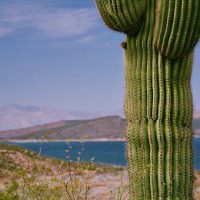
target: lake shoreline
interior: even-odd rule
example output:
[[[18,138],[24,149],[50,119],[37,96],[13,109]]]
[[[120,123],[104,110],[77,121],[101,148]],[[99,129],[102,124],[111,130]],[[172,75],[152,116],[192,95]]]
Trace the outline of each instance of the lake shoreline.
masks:
[[[20,140],[16,139],[10,140],[5,140],[1,142],[5,142],[18,143],[32,143],[37,142],[35,143],[41,142],[39,143],[52,142],[82,142],[80,143],[89,142],[122,142],[124,141],[125,143],[126,139],[124,138],[118,138],[114,139],[106,138],[99,138],[95,139],[74,139],[58,140],[40,140],[36,139],[26,140]]]
[[[94,157],[95,159],[95,163],[104,163],[113,165],[117,165],[124,166],[127,164],[126,156],[127,147],[127,143],[124,138],[117,139],[107,139],[103,138],[105,139],[81,140],[42,140],[12,140],[1,142],[0,143],[11,144],[20,146],[31,150],[41,154],[48,157],[53,157],[58,159],[65,160],[70,150],[70,158],[75,161],[77,157],[77,152],[82,152],[82,161],[88,161]],[[200,138],[193,138],[194,164],[194,168],[200,170],[200,157],[197,155],[200,150]]]
[[[63,161],[52,158],[48,158],[44,156],[40,155],[40,156],[32,151],[21,148],[17,148],[13,145],[6,145],[2,147],[0,152],[0,156],[8,166],[12,163],[12,169],[11,167],[8,176],[7,167],[3,169],[4,165],[1,165],[0,168],[3,172],[0,181],[0,191],[5,191],[6,186],[11,184],[13,179],[19,183],[21,183],[21,188],[28,188],[31,181],[32,186],[33,190],[30,192],[36,191],[38,195],[38,186],[41,187],[45,184],[46,191],[47,193],[49,188],[57,189],[58,187],[63,189],[63,178],[64,176],[67,183],[70,179],[68,164],[63,163]],[[102,165],[95,164],[95,168],[90,171],[88,169],[88,163],[81,163],[77,166],[82,166],[81,176],[85,178],[85,179],[79,179],[79,177],[73,174],[73,178],[77,178],[80,182],[79,186],[84,189],[85,180],[88,180],[90,187],[90,196],[92,197],[87,199],[99,199],[110,200],[110,191],[119,191],[120,187],[122,190],[120,191],[125,191],[123,198],[123,200],[129,200],[125,198],[128,191],[128,172],[126,167],[109,165],[106,164]],[[198,195],[200,195],[200,173],[195,169],[194,195],[198,200]],[[19,177],[16,178],[16,169],[19,173],[18,169],[19,165],[21,170],[23,170],[23,178]],[[76,165],[71,164],[71,172],[75,172],[77,170]],[[92,178],[86,179],[85,177],[90,173]],[[25,179],[29,184],[23,184]],[[65,190],[61,190],[59,194],[63,191],[65,196]],[[39,190],[39,191],[43,192],[45,190]],[[52,195],[52,191],[50,194]]]
[[[41,142],[39,143],[52,142],[67,142],[65,143],[72,142],[78,142],[82,143],[87,142],[126,142],[126,139],[124,138],[97,138],[95,139],[74,139],[58,140],[48,140],[32,139],[25,139],[27,140],[17,139],[3,140],[1,141],[0,139],[0,142],[4,142],[17,143],[36,143]],[[200,135],[196,135],[194,136],[192,137],[194,138],[200,138]]]

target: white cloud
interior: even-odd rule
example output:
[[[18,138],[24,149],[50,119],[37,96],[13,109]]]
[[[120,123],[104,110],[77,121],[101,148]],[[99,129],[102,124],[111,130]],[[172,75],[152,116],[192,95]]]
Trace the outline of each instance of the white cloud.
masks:
[[[80,8],[74,9],[70,8],[46,7],[44,5],[36,3],[33,4],[29,4],[24,1],[15,1],[15,3],[0,3],[0,37],[5,37],[10,34],[15,34],[13,33],[29,30],[44,37],[62,38],[70,36],[79,35],[83,35],[87,33],[95,26],[97,22],[97,18],[96,11],[92,9],[88,8]]]

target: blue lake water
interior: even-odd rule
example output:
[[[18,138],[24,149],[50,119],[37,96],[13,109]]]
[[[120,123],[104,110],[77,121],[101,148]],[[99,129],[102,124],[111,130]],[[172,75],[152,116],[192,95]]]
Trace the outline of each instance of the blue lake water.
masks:
[[[16,144],[34,151],[38,153],[40,151],[40,147],[41,145],[42,153],[40,154],[50,157],[54,157],[54,158],[66,160],[67,159],[76,160],[77,156],[78,156],[78,152],[81,152],[81,161],[89,161],[93,158],[95,158],[94,162],[108,164],[125,166],[127,164],[126,155],[126,143],[121,141],[115,142],[96,142],[92,141],[94,142],[86,142],[82,143],[78,142],[71,142],[68,144],[65,142],[47,142],[41,143],[37,142],[19,143],[14,143]],[[194,160],[194,168],[200,170],[200,138],[195,138],[193,142]]]

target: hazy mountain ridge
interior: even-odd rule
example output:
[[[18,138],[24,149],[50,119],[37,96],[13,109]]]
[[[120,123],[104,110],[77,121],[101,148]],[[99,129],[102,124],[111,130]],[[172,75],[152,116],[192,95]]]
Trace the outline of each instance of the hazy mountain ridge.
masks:
[[[40,139],[44,138],[51,139],[55,140],[55,139],[59,140],[64,139],[91,139],[108,138],[112,139],[123,138],[125,130],[126,124],[126,120],[118,116],[110,116],[89,120],[77,120],[61,121],[32,127],[28,128],[13,130],[0,131],[0,138],[5,140],[10,139]]]
[[[49,123],[54,121],[58,121],[66,119],[66,120],[75,119],[71,115],[66,112],[65,112],[55,109],[45,107],[27,106],[23,106],[12,104],[14,105],[9,105],[4,107],[0,109],[0,129],[2,130],[11,129],[15,129],[24,127],[28,127],[40,124]]]
[[[127,125],[127,123],[125,119],[118,116],[108,116],[106,117],[98,118],[90,120],[78,120],[60,121],[52,123],[41,125],[36,126],[28,128],[13,130],[0,131],[0,140],[17,139],[40,139],[45,138],[49,140],[55,140],[78,139],[98,139],[103,138],[114,139],[125,138],[125,132]],[[194,132],[196,136],[199,135],[200,137],[200,119],[195,119],[195,127]]]
[[[70,112],[60,110],[58,109],[45,107],[31,106],[23,106],[15,104],[11,104],[4,107],[0,108],[0,130],[4,130],[15,129],[24,128],[33,126],[38,125],[64,120],[75,120],[90,119],[111,115],[117,115],[118,113],[122,114],[121,113],[117,111],[112,113],[106,112],[86,112],[68,111]]]
[[[91,139],[108,138],[113,139],[124,138],[124,134],[127,126],[126,120],[122,117],[116,115],[114,116],[106,116],[98,118],[90,119],[81,119],[84,118],[89,118],[95,116],[103,115],[103,112],[89,113],[74,112],[74,114],[47,108],[43,107],[27,106],[12,105],[0,109],[0,122],[1,128],[4,124],[4,119],[9,125],[12,121],[12,126],[16,124],[18,126],[25,123],[19,124],[20,120],[25,119],[26,122],[30,120],[30,124],[36,123],[37,125],[29,125],[29,123],[25,124],[29,127],[17,129],[13,128],[9,130],[4,130],[0,131],[0,138],[5,140],[10,139],[40,139],[44,137],[48,139],[56,140],[67,139],[82,139],[86,138]],[[200,136],[200,112],[194,112],[193,119],[193,126],[194,134]],[[33,122],[34,117],[37,119]],[[53,121],[48,123],[48,120]],[[54,115],[54,118],[50,117]],[[47,116],[50,118],[45,118]],[[76,119],[79,118],[79,120]]]

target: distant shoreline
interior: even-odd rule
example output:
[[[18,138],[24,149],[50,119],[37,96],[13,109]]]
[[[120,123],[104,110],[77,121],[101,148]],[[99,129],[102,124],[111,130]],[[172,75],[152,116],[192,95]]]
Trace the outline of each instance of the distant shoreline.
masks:
[[[35,143],[39,142],[43,143],[48,142],[84,142],[82,143],[87,142],[119,142],[117,141],[122,142],[127,140],[124,138],[115,138],[117,139],[113,138],[114,139],[108,138],[98,138],[96,139],[74,139],[58,140],[42,140],[36,139],[28,140],[30,139],[24,140],[13,139],[2,141],[5,142],[20,143],[24,143],[37,142]]]
[[[124,138],[97,138],[95,139],[73,139],[57,140],[47,140],[31,139],[24,140],[14,139],[7,140],[1,141],[0,139],[0,142],[4,142],[21,143],[27,143],[34,142],[32,143],[36,142],[35,143],[39,142],[43,143],[48,142],[84,142],[82,143],[87,142],[124,142],[127,140]],[[200,135],[196,135],[194,136],[192,137],[194,138],[200,138]]]

